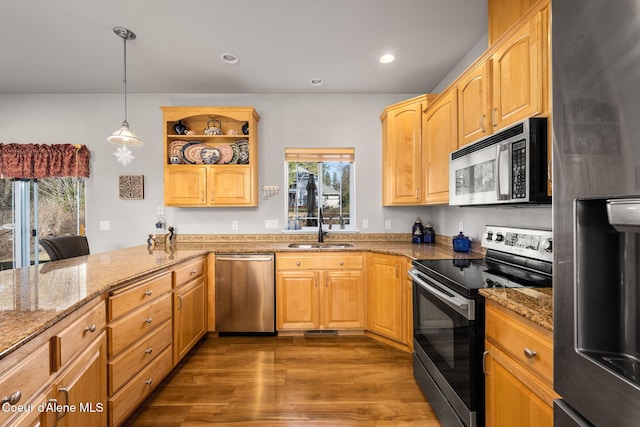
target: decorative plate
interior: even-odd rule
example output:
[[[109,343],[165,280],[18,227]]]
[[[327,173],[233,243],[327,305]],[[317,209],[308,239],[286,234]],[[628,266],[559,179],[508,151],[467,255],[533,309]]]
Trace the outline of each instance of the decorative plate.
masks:
[[[202,162],[205,164],[214,164],[218,162],[220,158],[220,152],[218,148],[212,147],[207,147],[205,146],[201,151]]]
[[[240,148],[236,143],[232,143],[228,145],[233,149],[233,156],[231,160],[230,159],[229,164],[236,164],[238,161],[240,152]]]
[[[234,153],[233,149],[228,145],[217,146],[218,150],[219,149],[221,156],[218,162],[220,164],[227,164],[233,159]]]
[[[178,157],[181,158],[181,151],[184,145],[187,144],[187,141],[177,140],[170,142],[169,149],[169,156],[170,158],[174,157]]]
[[[184,151],[184,156],[187,161],[192,164],[203,164],[203,159],[201,154],[202,150],[206,147],[204,144],[197,143],[195,144],[190,144],[185,146]]]
[[[193,141],[184,144],[181,150],[181,156],[184,161],[189,164],[195,164],[192,159],[187,158],[186,151],[190,146],[195,145],[200,143]]]

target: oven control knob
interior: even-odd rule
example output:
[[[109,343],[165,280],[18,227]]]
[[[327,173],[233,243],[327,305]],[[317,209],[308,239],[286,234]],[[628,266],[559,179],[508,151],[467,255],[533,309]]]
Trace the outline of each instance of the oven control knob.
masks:
[[[542,247],[545,252],[550,253],[553,251],[552,238],[548,238],[544,240],[542,244]]]
[[[496,242],[500,242],[504,241],[504,237],[502,233],[497,233],[495,239]]]
[[[488,241],[492,241],[493,239],[493,233],[492,231],[488,231],[487,233],[486,240]]]

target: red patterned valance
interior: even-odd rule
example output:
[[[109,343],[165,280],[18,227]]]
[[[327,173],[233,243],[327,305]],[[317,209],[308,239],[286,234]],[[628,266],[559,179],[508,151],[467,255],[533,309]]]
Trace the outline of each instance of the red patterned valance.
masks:
[[[60,144],[0,144],[0,178],[37,178],[60,177],[89,177],[89,151],[85,145]]]

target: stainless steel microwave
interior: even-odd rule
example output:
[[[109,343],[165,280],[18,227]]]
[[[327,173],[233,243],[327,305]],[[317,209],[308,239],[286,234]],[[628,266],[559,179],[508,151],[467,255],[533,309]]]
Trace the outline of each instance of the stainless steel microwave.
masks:
[[[477,205],[518,204],[522,203],[535,204],[550,203],[551,199],[547,194],[547,118],[529,118],[497,133],[469,144],[455,151],[450,154],[449,187],[449,205]]]

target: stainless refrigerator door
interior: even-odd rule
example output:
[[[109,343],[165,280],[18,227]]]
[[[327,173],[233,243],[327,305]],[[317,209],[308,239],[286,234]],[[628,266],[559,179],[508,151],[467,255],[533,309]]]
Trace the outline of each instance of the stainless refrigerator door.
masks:
[[[216,291],[215,297],[216,305],[216,332],[245,333],[275,333],[275,309],[274,254],[259,254],[257,255],[216,255],[215,283]]]
[[[595,343],[588,330],[609,331],[612,340],[618,339],[608,316],[605,320],[603,313],[618,309],[610,307],[607,302],[627,300],[611,295],[619,288],[620,278],[605,272],[606,258],[618,248],[607,249],[605,233],[590,225],[603,222],[599,220],[578,221],[578,211],[584,211],[584,219],[601,215],[605,199],[640,196],[640,3],[636,0],[553,0],[552,4],[553,128],[554,328],[554,386],[564,401],[593,425],[640,426],[640,387],[589,357],[586,350]],[[590,292],[585,294],[585,277],[600,275],[602,280],[592,281]],[[585,300],[599,294],[599,301]],[[596,271],[590,271],[597,265],[604,266]],[[591,328],[579,328],[586,323]]]

